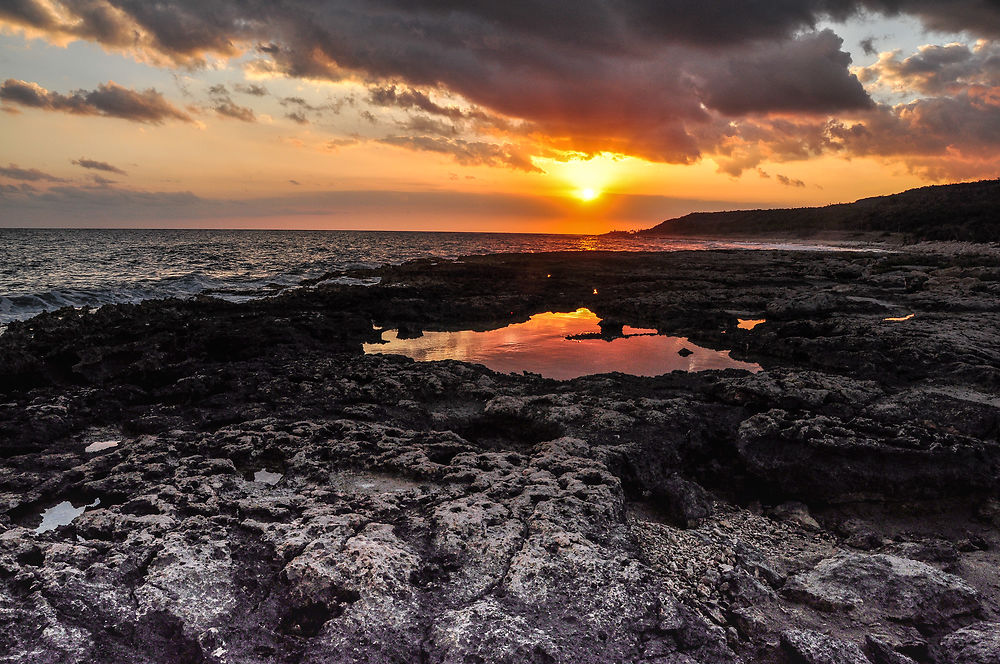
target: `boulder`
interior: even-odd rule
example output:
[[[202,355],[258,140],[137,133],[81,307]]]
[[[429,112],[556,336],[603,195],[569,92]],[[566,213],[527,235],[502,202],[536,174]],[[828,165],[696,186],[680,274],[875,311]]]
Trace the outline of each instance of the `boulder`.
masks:
[[[952,633],[941,640],[939,661],[951,664],[995,664],[1000,661],[1000,622],[979,622]]]
[[[981,608],[977,592],[962,579],[921,562],[883,554],[841,553],[823,560],[813,570],[791,577],[783,590],[786,597],[826,612],[848,612],[867,622],[889,619],[900,623],[913,625],[923,630],[945,632],[955,627],[961,619],[970,617]]]
[[[675,522],[685,528],[695,527],[713,514],[712,498],[710,494],[698,484],[675,474],[667,478],[659,488],[658,496],[669,517]]]
[[[850,642],[840,640],[819,632],[806,630],[790,630],[781,634],[781,645],[795,664],[872,664],[860,647]]]

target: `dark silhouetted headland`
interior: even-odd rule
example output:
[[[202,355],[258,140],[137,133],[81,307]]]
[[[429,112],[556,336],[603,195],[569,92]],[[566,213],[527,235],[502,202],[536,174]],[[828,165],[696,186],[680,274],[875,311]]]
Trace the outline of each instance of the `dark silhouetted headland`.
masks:
[[[975,182],[923,187],[892,195],[867,198],[851,203],[808,208],[746,210],[690,214],[666,221],[636,233],[649,236],[723,236],[728,237],[751,236],[784,236],[807,237],[821,235],[893,235],[905,241],[956,241],[989,242],[1000,240],[1000,179]]]

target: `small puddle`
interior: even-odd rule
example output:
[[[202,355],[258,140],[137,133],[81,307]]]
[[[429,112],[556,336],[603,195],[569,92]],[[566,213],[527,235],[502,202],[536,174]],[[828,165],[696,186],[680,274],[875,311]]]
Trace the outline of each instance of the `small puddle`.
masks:
[[[895,322],[899,322],[906,321],[912,319],[916,315],[913,313],[908,314],[908,315],[900,317],[889,317],[882,319],[885,321]]]
[[[92,503],[83,505],[77,507],[68,501],[64,501],[43,511],[41,524],[35,530],[36,533],[43,533],[56,528],[60,526],[67,525],[83,513],[89,507],[94,507],[100,505],[100,499],[96,498]]]
[[[745,330],[752,330],[759,325],[766,323],[766,319],[738,319],[738,328]]]
[[[96,441],[87,445],[83,450],[87,453],[95,453],[107,449],[117,447],[121,441],[113,440],[108,441]]]
[[[729,351],[717,351],[695,345],[686,338],[659,335],[652,331],[623,328],[623,335],[610,339],[600,337],[599,318],[589,309],[581,308],[574,312],[536,314],[527,321],[491,331],[425,332],[421,337],[401,340],[395,330],[383,331],[384,343],[364,344],[364,351],[369,354],[401,354],[418,361],[427,361],[451,359],[482,364],[495,371],[506,373],[534,372],[548,378],[563,380],[589,375],[616,371],[641,376],[655,376],[677,370],[696,371],[736,368],[756,372],[762,370],[759,364],[739,361],[729,357]]]
[[[282,478],[284,474],[271,472],[264,469],[256,471],[253,475],[253,481],[270,485],[276,485]]]

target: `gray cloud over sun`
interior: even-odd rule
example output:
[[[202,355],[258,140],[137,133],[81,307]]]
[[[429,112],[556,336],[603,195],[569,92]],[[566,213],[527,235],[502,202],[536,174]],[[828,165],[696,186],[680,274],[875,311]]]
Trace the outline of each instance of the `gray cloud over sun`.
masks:
[[[856,72],[839,36],[817,26],[869,12],[915,16],[929,29],[963,32],[989,39],[1000,36],[1000,5],[994,0],[755,0],[692,3],[685,0],[539,0],[511,3],[488,0],[160,0],[14,0],[0,5],[0,21],[62,38],[75,37],[138,53],[163,64],[198,67],[210,56],[250,55],[255,72],[279,76],[367,82],[370,106],[423,114],[380,141],[411,149],[450,154],[460,161],[534,169],[530,157],[563,153],[617,152],[661,162],[692,163],[707,155],[717,159],[723,172],[738,174],[768,159],[782,161],[824,154],[902,156],[925,168],[928,159],[988,163],[1000,126],[996,51],[945,46],[911,55],[891,54]],[[7,103],[78,113],[102,114],[148,122],[189,118],[150,90],[140,93],[117,87],[62,96],[12,78],[0,91]],[[254,122],[254,109],[235,103],[227,92],[213,96],[212,106],[219,115]],[[893,104],[871,98],[871,89],[901,87],[923,95]],[[310,122],[305,107],[287,110],[286,118],[300,124]],[[233,89],[250,97],[267,95],[259,85]],[[437,91],[463,100],[463,104],[442,103],[430,93]],[[109,97],[127,98],[129,93],[140,98],[129,110]],[[467,133],[449,137],[448,125]]]

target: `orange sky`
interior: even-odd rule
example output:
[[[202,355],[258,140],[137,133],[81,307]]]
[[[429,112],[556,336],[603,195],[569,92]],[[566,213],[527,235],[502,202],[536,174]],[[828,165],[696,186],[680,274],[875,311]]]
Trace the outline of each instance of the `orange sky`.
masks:
[[[592,233],[645,227],[691,211],[828,204],[935,183],[996,176],[998,151],[981,139],[1000,127],[1000,88],[985,63],[997,50],[993,41],[980,35],[925,31],[927,16],[858,16],[808,31],[772,36],[770,42],[753,41],[751,34],[709,56],[679,36],[646,38],[643,51],[621,55],[613,42],[585,52],[556,33],[538,35],[513,22],[504,39],[565,49],[574,59],[514,59],[509,52],[470,48],[469,60],[429,85],[421,68],[396,61],[390,46],[375,65],[352,52],[310,57],[311,74],[297,74],[302,54],[261,51],[249,35],[223,49],[213,37],[182,52],[150,17],[118,10],[118,19],[142,39],[135,43],[88,34],[70,6],[55,0],[39,4],[56,17],[41,28],[14,10],[0,10],[0,57],[9,76],[1,89],[0,225],[404,229]],[[471,35],[487,17],[444,18],[400,9],[401,17],[447,33],[459,19]],[[280,46],[298,26],[298,16],[283,16],[289,23],[271,37]],[[875,46],[857,38],[878,31],[894,33]],[[177,12],[197,12],[197,6],[178,2]],[[927,78],[928,63],[940,65],[933,80]],[[428,46],[428,70],[438,55]],[[466,54],[449,50],[447,63]],[[485,86],[475,76],[496,78]],[[831,81],[814,86],[813,76]]]

